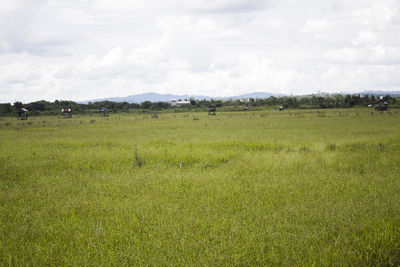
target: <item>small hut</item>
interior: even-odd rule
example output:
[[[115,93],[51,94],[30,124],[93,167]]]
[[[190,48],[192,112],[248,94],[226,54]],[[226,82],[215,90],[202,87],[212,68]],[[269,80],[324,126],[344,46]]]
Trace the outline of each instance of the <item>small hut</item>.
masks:
[[[388,106],[389,104],[386,100],[385,102],[382,96],[380,96],[380,97],[376,99],[375,104],[375,109],[381,111],[388,110]]]
[[[208,115],[216,115],[216,106],[212,104],[210,104],[208,108]]]
[[[104,115],[102,116],[105,117],[109,116],[109,110],[107,108],[103,107],[99,109],[100,114]]]
[[[18,118],[16,119],[21,120],[27,120],[28,116],[27,114],[28,110],[24,108],[19,108],[18,111]]]
[[[281,105],[279,108],[279,111],[283,111],[284,109],[283,105],[282,107]]]
[[[63,114],[64,118],[71,118],[72,116],[72,112],[71,108],[65,108],[61,110]]]

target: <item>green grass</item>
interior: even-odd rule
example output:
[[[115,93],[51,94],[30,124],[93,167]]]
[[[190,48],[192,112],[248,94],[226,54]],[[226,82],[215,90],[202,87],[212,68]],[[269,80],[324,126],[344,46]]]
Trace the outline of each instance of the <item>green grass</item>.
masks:
[[[17,265],[150,265],[154,266],[239,265],[253,266],[266,265],[325,265],[394,266],[400,263],[400,114],[396,111],[380,113],[364,109],[355,110],[296,110],[280,112],[261,111],[222,113],[212,116],[202,113],[162,114],[156,119],[148,115],[112,115],[108,117],[81,116],[70,119],[38,117],[19,122],[14,118],[0,119],[0,265]]]

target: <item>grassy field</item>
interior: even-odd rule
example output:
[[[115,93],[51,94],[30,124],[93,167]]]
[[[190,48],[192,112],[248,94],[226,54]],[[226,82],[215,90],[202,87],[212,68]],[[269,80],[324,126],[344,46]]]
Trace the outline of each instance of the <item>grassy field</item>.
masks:
[[[298,110],[279,112],[268,111],[220,113],[210,117],[206,113],[160,114],[157,119],[147,115],[112,115],[108,117],[93,117],[75,116],[71,119],[51,117],[37,117],[22,122],[12,118],[0,118],[0,265],[83,265],[220,266],[243,265],[249,266],[272,265],[332,265],[387,266],[400,265],[400,113],[396,111],[380,113],[365,109],[342,110]]]

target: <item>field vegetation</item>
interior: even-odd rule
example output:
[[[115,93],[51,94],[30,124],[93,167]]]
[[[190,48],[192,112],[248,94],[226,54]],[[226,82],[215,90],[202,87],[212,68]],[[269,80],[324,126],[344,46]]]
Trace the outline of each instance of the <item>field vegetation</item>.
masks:
[[[400,117],[399,111],[378,112],[368,109],[289,110],[276,113],[271,110],[243,112],[218,112],[216,116],[209,116],[205,113],[163,113],[153,117],[146,114],[112,114],[108,117],[76,115],[69,119],[53,116],[38,116],[21,122],[13,118],[0,118],[0,265],[56,265],[128,265],[179,266],[285,265],[394,266],[400,264]]]
[[[28,110],[27,116],[46,115],[59,115],[62,109],[71,109],[73,114],[98,114],[100,109],[107,109],[107,112],[116,113],[129,113],[133,114],[158,113],[169,113],[173,112],[177,113],[188,112],[202,112],[207,111],[209,105],[215,105],[219,111],[243,111],[244,107],[249,107],[253,110],[260,110],[277,108],[281,106],[286,109],[320,109],[343,108],[355,108],[366,107],[369,105],[375,106],[375,102],[378,96],[354,94],[350,95],[335,94],[331,95],[283,96],[279,97],[239,99],[227,99],[223,100],[219,99],[205,99],[201,100],[189,99],[190,104],[179,108],[173,108],[170,102],[155,102],[145,101],[139,104],[135,103],[106,101],[92,102],[85,104],[72,101],[56,100],[53,102],[42,100],[24,104],[20,102],[8,103],[0,103],[0,116],[12,116],[18,113],[22,107]],[[387,95],[382,98],[389,103],[390,108],[400,109],[400,97]]]

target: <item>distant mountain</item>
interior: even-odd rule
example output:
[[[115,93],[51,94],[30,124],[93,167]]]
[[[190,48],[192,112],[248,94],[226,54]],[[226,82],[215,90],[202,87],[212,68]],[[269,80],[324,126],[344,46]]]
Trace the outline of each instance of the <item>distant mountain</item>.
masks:
[[[263,99],[268,98],[272,96],[277,97],[286,96],[283,94],[277,94],[265,92],[252,92],[254,93],[245,94],[237,96],[230,97],[224,98],[227,99],[246,99],[250,98],[259,99]]]
[[[361,92],[358,94],[365,95],[383,96],[389,95],[393,97],[400,97],[400,91],[391,91],[373,90],[366,90]]]
[[[156,102],[168,102],[172,99],[187,99],[191,98],[198,99],[210,99],[210,97],[206,96],[202,96],[180,95],[168,94],[148,93],[144,93],[142,94],[132,95],[124,97],[112,97],[108,98],[96,99],[84,101],[80,101],[79,103],[86,104],[90,102],[96,102],[105,101],[118,102],[139,103],[141,103],[145,101]]]
[[[181,99],[181,100],[193,98],[193,99],[200,100],[206,99],[207,100],[214,99],[218,100],[235,99],[260,98],[268,98],[271,96],[285,96],[281,94],[266,93],[262,92],[256,92],[237,96],[223,97],[214,97],[198,95],[179,95],[169,94],[147,93],[127,96],[125,97],[114,97],[81,101],[77,103],[86,104],[92,102],[108,101],[117,102],[140,103],[145,101],[156,102],[168,102],[172,99]]]
[[[261,99],[268,98],[272,96],[276,97],[280,97],[287,96],[284,94],[280,94],[265,92],[253,92],[253,93],[238,95],[239,96],[217,97],[213,97],[201,95],[181,95],[169,94],[147,93],[140,94],[123,97],[114,97],[81,101],[77,102],[79,103],[86,104],[90,102],[110,101],[115,102],[141,103],[145,101],[156,102],[168,102],[172,99],[181,99],[181,100],[193,98],[193,99],[200,100],[206,99],[207,100],[213,99],[217,100],[238,99],[250,99],[248,98]],[[389,95],[393,97],[400,97],[400,91],[390,91],[368,90],[360,92],[356,94],[382,96]],[[332,94],[327,93],[319,93],[314,95],[323,96],[328,96]],[[296,97],[301,97],[301,95],[296,95]],[[341,94],[347,94],[346,92]],[[353,92],[348,94],[354,94]],[[302,95],[305,96],[310,96],[308,95]]]

